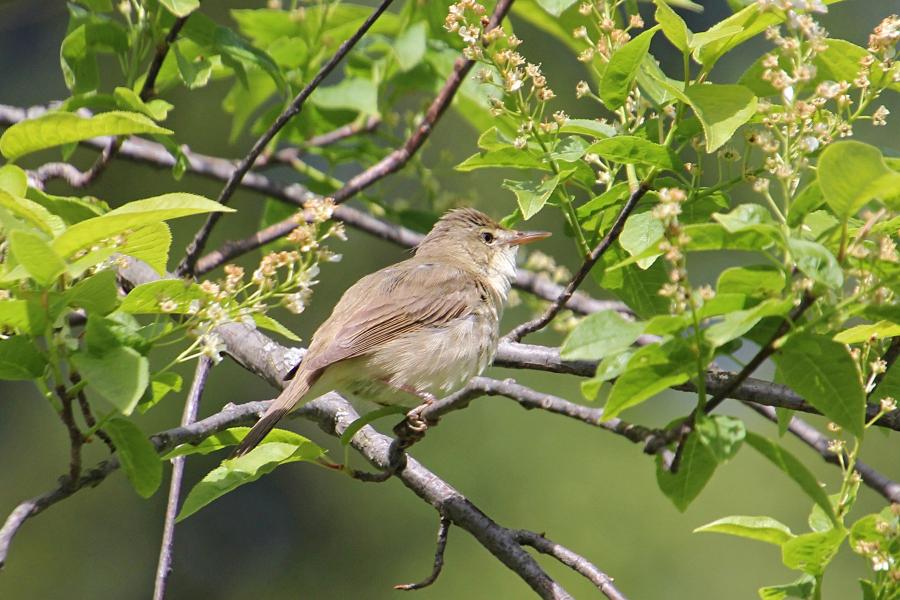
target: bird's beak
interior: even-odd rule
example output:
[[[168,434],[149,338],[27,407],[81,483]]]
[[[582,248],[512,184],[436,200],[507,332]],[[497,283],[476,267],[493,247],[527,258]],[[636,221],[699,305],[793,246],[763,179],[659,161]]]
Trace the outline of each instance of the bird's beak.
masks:
[[[510,239],[507,242],[508,245],[522,245],[545,239],[551,236],[551,232],[537,231],[512,231]]]

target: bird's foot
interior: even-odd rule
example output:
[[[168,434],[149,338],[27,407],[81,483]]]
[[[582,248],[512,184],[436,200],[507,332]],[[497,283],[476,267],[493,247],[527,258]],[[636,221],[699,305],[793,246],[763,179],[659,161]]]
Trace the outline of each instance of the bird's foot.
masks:
[[[394,429],[394,433],[397,435],[400,448],[405,449],[422,440],[430,424],[428,420],[423,416],[423,412],[437,400],[432,394],[425,392],[420,392],[417,394],[423,400],[422,404],[414,408],[407,413],[406,418],[397,425]]]

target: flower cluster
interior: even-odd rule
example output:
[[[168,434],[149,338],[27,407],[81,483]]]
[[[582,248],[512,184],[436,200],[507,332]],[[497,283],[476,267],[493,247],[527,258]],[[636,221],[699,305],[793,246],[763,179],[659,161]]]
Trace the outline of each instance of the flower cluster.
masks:
[[[187,360],[203,355],[218,361],[224,346],[215,331],[217,327],[230,322],[240,322],[254,328],[259,317],[266,314],[271,307],[280,305],[296,315],[304,311],[312,295],[320,263],[340,260],[340,255],[334,253],[322,243],[329,238],[347,239],[343,224],[330,221],[334,211],[334,202],[330,199],[309,199],[295,217],[298,226],[285,238],[290,249],[268,252],[261,259],[257,267],[247,275],[243,267],[233,264],[224,266],[224,277],[215,281],[207,280],[197,285],[200,297],[193,297],[188,301],[172,298],[162,298],[158,300],[161,312],[186,314],[188,318],[183,324],[195,338],[194,342],[178,359]]]
[[[682,314],[691,307],[692,297],[692,289],[689,283],[683,247],[690,242],[690,238],[684,231],[679,219],[682,204],[687,200],[687,196],[683,190],[676,188],[663,188],[658,191],[659,202],[652,210],[652,216],[661,222],[664,228],[664,238],[659,245],[659,249],[666,261],[670,264],[669,281],[660,288],[659,295],[670,299],[672,314]],[[713,290],[707,285],[697,291],[700,299],[707,300],[713,297]]]
[[[760,101],[757,107],[762,116],[762,128],[750,131],[748,141],[763,153],[765,170],[779,182],[783,205],[788,205],[810,163],[809,158],[835,139],[853,136],[853,124],[860,119],[870,119],[873,125],[884,126],[889,112],[884,106],[879,106],[867,117],[864,112],[891,82],[900,79],[900,66],[893,58],[900,20],[896,16],[885,19],[870,37],[869,50],[859,61],[858,68],[853,77],[838,81],[823,79],[819,76],[815,57],[828,50],[827,32],[813,17],[814,13],[827,13],[827,7],[819,1],[798,2],[794,0],[757,0],[763,10],[782,11],[786,16],[784,28],[770,27],[765,36],[775,45],[775,51],[763,57],[761,78],[780,95],[780,102]],[[764,177],[754,180],[754,190],[764,195],[771,204],[776,204],[769,190],[769,180]]]

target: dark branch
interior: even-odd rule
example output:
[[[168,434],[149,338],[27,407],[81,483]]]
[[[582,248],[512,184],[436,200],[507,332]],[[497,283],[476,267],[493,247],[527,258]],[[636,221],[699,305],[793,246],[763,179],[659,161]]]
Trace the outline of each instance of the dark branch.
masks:
[[[615,587],[611,578],[585,558],[537,533],[521,530],[514,533],[519,544],[530,546],[542,553],[554,557],[560,562],[582,575],[590,581],[610,600],[626,600],[625,596]]]
[[[280,164],[292,164],[305,154],[309,148],[324,147],[363,133],[370,133],[376,130],[383,122],[379,116],[370,116],[365,121],[346,124],[329,132],[311,137],[298,147],[286,147],[271,153],[264,153],[260,156],[255,165],[257,168]]]
[[[383,0],[355,33],[342,43],[335,53],[313,78],[297,95],[289,105],[255,143],[231,174],[217,200],[221,204],[227,204],[243,178],[252,167],[256,160],[279,131],[295,116],[300,113],[305,102],[312,93],[333,70],[349,51],[353,48],[391,4],[393,0]],[[177,269],[179,275],[193,275],[195,264],[203,250],[210,234],[222,213],[211,213],[204,224],[187,247],[185,254]]]
[[[624,227],[626,221],[640,200],[650,189],[648,183],[642,182],[631,194],[619,213],[610,229],[604,237],[585,259],[581,267],[562,292],[550,305],[542,315],[530,321],[520,324],[506,335],[505,339],[512,341],[519,341],[526,335],[544,328],[563,308],[593,268],[597,261],[618,238]]]
[[[157,570],[154,587],[153,600],[164,600],[167,582],[171,569],[174,544],[174,533],[184,472],[185,456],[179,456],[172,459],[172,472]],[[199,409],[199,405],[212,365],[212,361],[204,356],[198,360],[192,385],[186,400],[180,426],[185,427],[190,425],[196,421]]]
[[[444,560],[444,554],[447,542],[451,521],[447,518],[442,516],[440,519],[436,548],[432,571],[428,577],[420,582],[414,583],[394,585],[394,589],[405,591],[410,591],[424,588],[434,584],[442,569]]]

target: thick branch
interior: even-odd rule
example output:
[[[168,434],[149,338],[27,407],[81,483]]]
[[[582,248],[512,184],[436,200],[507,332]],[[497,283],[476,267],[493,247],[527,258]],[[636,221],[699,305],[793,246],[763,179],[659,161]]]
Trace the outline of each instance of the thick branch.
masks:
[[[230,176],[217,200],[220,204],[227,204],[243,178],[252,167],[259,156],[280,130],[295,116],[300,113],[306,100],[364,35],[394,0],[383,0],[380,4],[353,35],[343,42],[333,56],[318,72],[314,77],[297,95],[289,105],[255,143]],[[222,213],[211,213],[204,224],[191,241],[186,250],[185,256],[179,265],[177,271],[180,275],[192,275],[197,260],[201,253],[212,230]]]

